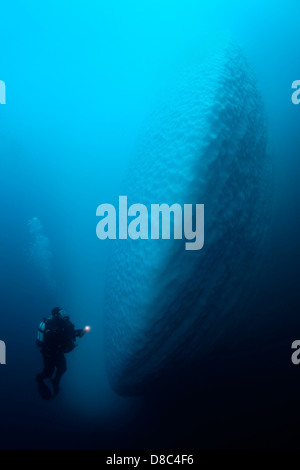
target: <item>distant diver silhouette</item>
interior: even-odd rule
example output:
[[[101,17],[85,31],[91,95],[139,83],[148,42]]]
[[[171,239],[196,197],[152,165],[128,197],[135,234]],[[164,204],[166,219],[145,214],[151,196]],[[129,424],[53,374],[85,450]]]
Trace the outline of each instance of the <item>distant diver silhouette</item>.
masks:
[[[37,345],[40,349],[44,363],[44,367],[42,372],[36,375],[36,380],[38,384],[39,393],[43,399],[48,400],[53,396],[53,398],[59,393],[59,386],[61,378],[66,371],[66,361],[65,354],[70,352],[76,347],[76,337],[82,337],[91,327],[86,327],[83,329],[76,329],[70,319],[65,313],[63,309],[59,307],[55,307],[52,311],[50,317],[43,319],[38,328],[37,341]],[[48,386],[44,383],[44,379],[50,379],[53,389],[53,395]]]

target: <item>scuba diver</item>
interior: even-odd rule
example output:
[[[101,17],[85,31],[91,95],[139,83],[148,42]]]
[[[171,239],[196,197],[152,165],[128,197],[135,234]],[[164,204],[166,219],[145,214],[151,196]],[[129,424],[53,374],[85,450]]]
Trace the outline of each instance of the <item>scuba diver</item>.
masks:
[[[66,371],[66,361],[65,354],[70,352],[76,347],[76,337],[82,337],[91,327],[86,327],[83,329],[76,329],[62,308],[56,307],[52,310],[50,318],[44,318],[39,327],[37,337],[37,345],[40,349],[44,363],[44,367],[42,372],[36,375],[40,395],[45,399],[50,399],[52,395],[50,390],[44,382],[44,379],[50,379],[53,387],[53,398],[59,393],[59,385],[61,378]]]

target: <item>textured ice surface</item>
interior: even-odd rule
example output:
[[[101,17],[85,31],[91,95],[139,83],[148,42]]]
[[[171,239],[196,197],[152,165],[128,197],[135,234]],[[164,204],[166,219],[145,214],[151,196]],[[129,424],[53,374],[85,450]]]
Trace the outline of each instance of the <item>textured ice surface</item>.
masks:
[[[205,242],[203,250],[187,252],[184,248],[184,240],[117,240],[107,284],[105,331],[107,369],[112,385],[121,394],[139,393],[149,385],[177,367],[199,357],[199,368],[203,358],[229,329],[234,313],[241,310],[249,295],[250,278],[259,268],[259,248],[264,229],[264,219],[267,207],[268,167],[266,147],[266,133],[262,105],[253,76],[240,49],[229,40],[223,40],[193,56],[168,91],[149,119],[127,182],[128,204],[141,203],[149,206],[153,203],[205,203]]]

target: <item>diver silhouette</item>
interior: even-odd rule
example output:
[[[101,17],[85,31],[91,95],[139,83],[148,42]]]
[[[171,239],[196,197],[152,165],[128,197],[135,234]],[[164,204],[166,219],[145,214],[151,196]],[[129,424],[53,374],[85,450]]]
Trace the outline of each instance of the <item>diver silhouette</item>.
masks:
[[[43,358],[44,366],[43,371],[35,376],[38,384],[39,392],[42,398],[47,399],[54,397],[58,394],[60,381],[63,375],[66,371],[66,361],[65,354],[70,352],[76,347],[76,338],[81,337],[89,330],[89,326],[82,329],[76,329],[70,319],[65,313],[63,309],[59,307],[55,307],[52,311],[50,317],[43,319],[39,326],[37,337],[37,345],[40,349]],[[44,383],[44,379],[50,379],[53,389],[53,396],[48,386]]]

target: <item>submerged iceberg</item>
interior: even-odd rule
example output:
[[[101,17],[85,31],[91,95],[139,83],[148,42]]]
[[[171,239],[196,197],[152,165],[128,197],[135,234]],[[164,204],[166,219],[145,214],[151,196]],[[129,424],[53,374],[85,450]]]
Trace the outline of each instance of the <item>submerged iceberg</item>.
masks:
[[[107,370],[112,386],[118,393],[126,395],[139,393],[177,368],[196,360],[200,362],[228,332],[235,317],[245,311],[255,276],[260,268],[260,256],[265,227],[265,219],[269,209],[270,167],[267,149],[267,136],[262,103],[254,77],[240,48],[232,41],[226,39],[204,47],[201,53],[192,56],[149,118],[126,182],[129,203],[138,202],[149,206],[153,203],[205,204],[205,244],[202,250],[189,252],[184,249],[184,240],[114,240],[115,248],[109,268],[105,309],[105,343]]]

